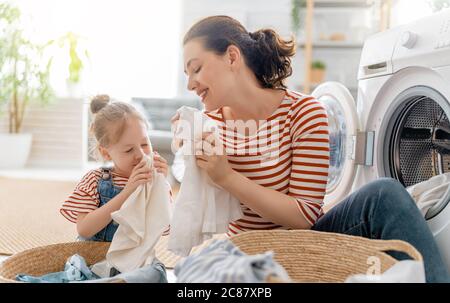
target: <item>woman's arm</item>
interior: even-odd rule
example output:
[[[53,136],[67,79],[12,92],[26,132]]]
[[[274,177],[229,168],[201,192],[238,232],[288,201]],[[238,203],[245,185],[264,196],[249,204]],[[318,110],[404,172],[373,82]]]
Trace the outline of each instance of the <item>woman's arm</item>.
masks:
[[[308,229],[312,226],[305,218],[304,216],[299,215],[299,212],[296,199],[292,197],[269,188],[257,184],[236,171],[232,170],[224,179],[220,185],[222,187],[263,218],[277,224],[295,229]]]
[[[282,193],[270,188],[259,185],[231,168],[224,151],[215,141],[213,136],[209,133],[204,133],[201,150],[203,155],[197,156],[197,165],[206,171],[213,181],[229,192],[247,206],[262,217],[276,224],[297,229],[307,229],[311,227],[320,215],[323,201],[326,191],[329,163],[329,142],[328,123],[325,108],[316,100],[310,97],[303,102],[304,107],[297,107],[290,130],[292,145],[292,159],[290,173],[288,194]]]
[[[228,162],[226,155],[220,153],[208,155],[205,154],[196,156],[198,166],[206,171],[212,180],[239,200],[259,215],[273,223],[296,229],[308,229],[312,226],[300,212],[295,198],[285,194],[258,184],[232,169]],[[205,133],[204,138],[210,134]]]

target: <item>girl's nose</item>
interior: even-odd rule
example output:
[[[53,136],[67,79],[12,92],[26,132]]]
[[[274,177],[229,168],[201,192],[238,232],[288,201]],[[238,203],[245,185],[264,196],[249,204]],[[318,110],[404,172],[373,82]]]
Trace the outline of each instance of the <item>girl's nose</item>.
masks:
[[[142,148],[139,148],[135,155],[135,158],[139,163],[145,155],[145,154]]]

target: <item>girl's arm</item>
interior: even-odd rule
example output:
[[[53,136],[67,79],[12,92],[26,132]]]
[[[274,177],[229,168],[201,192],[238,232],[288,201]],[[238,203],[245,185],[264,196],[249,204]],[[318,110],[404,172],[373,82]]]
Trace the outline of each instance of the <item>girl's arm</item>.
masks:
[[[79,213],[77,219],[77,231],[80,236],[84,238],[90,238],[101,230],[110,223],[112,219],[111,214],[113,212],[119,210],[122,205],[130,195],[132,192],[124,189],[107,203],[93,211],[89,213]]]
[[[152,181],[152,173],[151,168],[146,165],[147,162],[145,156],[133,169],[126,185],[122,191],[107,203],[87,214],[83,213],[78,214],[77,221],[77,231],[80,236],[86,238],[90,238],[110,223],[112,219],[111,213],[120,209],[122,205],[127,199],[136,189],[139,186]]]

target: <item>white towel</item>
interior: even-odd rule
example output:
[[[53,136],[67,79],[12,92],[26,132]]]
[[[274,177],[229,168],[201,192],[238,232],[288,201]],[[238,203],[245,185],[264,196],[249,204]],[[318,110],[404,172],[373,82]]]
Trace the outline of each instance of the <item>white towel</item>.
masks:
[[[207,173],[197,167],[195,156],[195,143],[201,140],[202,131],[204,125],[214,125],[214,121],[198,110],[190,107],[183,106],[177,111],[180,115],[180,121],[178,128],[182,128],[181,133],[178,129],[175,133],[175,137],[183,140],[182,150],[185,166],[185,173],[181,184],[180,189],[175,201],[168,245],[168,249],[177,254],[183,256],[187,256],[193,247],[199,245],[204,241],[211,238],[215,234],[228,232],[228,223],[240,219],[243,215],[239,201],[229,193],[212,182]]]
[[[106,256],[108,262],[122,273],[137,269],[152,262],[155,255],[155,246],[157,242],[170,223],[170,188],[163,175],[154,169],[153,172],[153,181],[149,184],[141,185],[132,193],[119,210],[111,214],[112,217],[119,225]],[[152,168],[152,157],[148,159],[148,165]]]
[[[423,217],[430,208],[441,200],[443,196],[450,187],[450,173],[445,174],[441,174],[433,177],[428,180],[422,182],[414,185],[407,188],[407,190],[414,200],[422,213]]]

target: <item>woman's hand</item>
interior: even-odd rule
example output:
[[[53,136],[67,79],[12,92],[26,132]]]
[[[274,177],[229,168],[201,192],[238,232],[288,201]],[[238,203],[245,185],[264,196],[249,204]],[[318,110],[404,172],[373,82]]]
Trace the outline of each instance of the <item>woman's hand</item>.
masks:
[[[166,178],[168,174],[168,164],[166,160],[155,151],[154,154],[153,161],[154,161],[153,165],[155,169],[156,169],[158,173],[162,173]]]
[[[142,159],[133,169],[126,185],[124,188],[124,190],[128,191],[130,194],[135,191],[138,186],[151,182],[152,182],[153,177],[152,170],[147,164],[147,160],[144,156]]]
[[[234,171],[229,164],[225,151],[222,145],[215,140],[213,133],[207,132],[202,134],[202,141],[200,141],[196,147],[196,161],[197,165],[207,173],[214,183],[221,185],[232,175]]]

